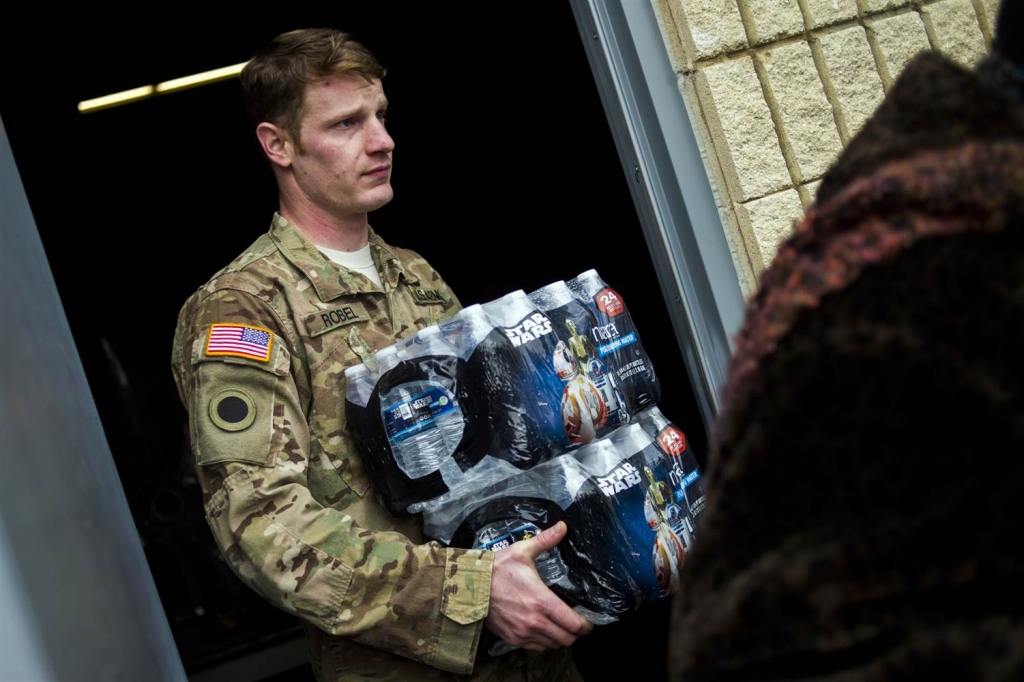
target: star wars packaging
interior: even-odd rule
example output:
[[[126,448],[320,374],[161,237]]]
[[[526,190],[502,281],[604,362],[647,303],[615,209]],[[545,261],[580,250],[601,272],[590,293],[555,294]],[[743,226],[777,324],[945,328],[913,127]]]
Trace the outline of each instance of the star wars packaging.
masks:
[[[527,469],[574,446],[563,426],[559,409],[563,391],[563,385],[555,370],[556,348],[559,341],[549,318],[532,304],[523,290],[516,290],[482,306],[491,322],[492,329],[477,345],[468,360],[473,389],[487,404],[493,441],[489,454],[508,462],[519,469]]]
[[[628,338],[620,341],[615,352],[594,342],[615,333],[615,323],[601,323],[588,305],[573,293],[565,281],[557,281],[527,295],[519,289],[482,306],[494,328],[473,350],[468,360],[475,391],[485,396],[493,440],[489,454],[523,470],[586,444],[630,421],[633,406],[645,405],[657,399],[657,381],[623,304],[611,311],[623,317],[618,326],[628,330]],[[630,366],[621,372],[627,378],[633,398],[630,403],[604,356],[614,362],[630,362]]]
[[[557,281],[528,295],[520,289],[487,303],[470,306],[442,324],[421,330],[409,339],[380,350],[366,362],[366,373],[353,374],[360,391],[347,390],[346,411],[369,478],[383,505],[395,516],[417,513],[578,448],[629,423],[637,407],[658,399],[658,383],[622,300],[591,270],[568,282]]]
[[[517,542],[529,539],[566,518],[567,510],[577,504],[573,495],[586,485],[586,475],[577,461],[568,454],[547,461],[528,471],[520,471],[474,494],[425,513],[425,532],[450,546],[504,551]],[[590,555],[585,536],[572,527],[567,527],[567,534],[559,544],[535,557],[535,563],[539,576],[552,591],[579,613],[595,624],[612,623],[635,599],[635,595],[616,592],[619,583],[613,582],[610,589],[595,579],[589,568],[599,557]],[[514,648],[484,630],[476,661],[500,656]],[[590,522],[602,526],[614,525],[617,521],[610,509],[602,503],[590,510]]]
[[[599,578],[603,589],[636,596],[627,610],[634,610],[644,603],[660,600],[677,591],[679,583],[679,572],[692,545],[693,537],[686,513],[672,498],[668,463],[651,438],[638,424],[630,424],[572,454],[588,475],[587,483],[577,494],[566,515],[567,524],[583,536],[580,542],[596,560],[587,569]],[[598,507],[589,497],[600,499],[613,510],[617,523],[594,523],[587,510]]]
[[[484,304],[471,306],[440,326],[443,336],[459,349],[460,356],[466,359],[468,373],[467,386],[487,420],[480,427],[479,439],[486,442],[486,455],[475,461],[473,468],[447,478],[449,491],[440,497],[411,504],[409,511],[415,513],[437,506],[466,492],[475,491],[548,460],[574,446],[563,427],[556,407],[564,389],[555,370],[554,354],[558,340],[552,333],[551,323],[529,300],[521,289]]]
[[[565,519],[568,531],[560,544],[537,558],[538,572],[555,593],[594,623],[608,623],[648,602],[661,599],[677,591],[679,570],[694,540],[685,510],[675,503],[671,489],[669,463],[646,432],[637,423],[622,428],[574,452],[553,459],[428,510],[424,514],[424,533],[448,546],[502,550]]]
[[[622,297],[604,282],[595,269],[591,269],[566,282],[568,289],[593,312],[598,324],[591,330],[598,358],[605,362],[611,370],[610,374],[626,399],[628,415],[634,415],[644,409],[657,403],[660,398],[660,386],[650,359],[644,350],[636,327]]]
[[[557,546],[539,555],[535,562],[541,578],[560,597],[585,617],[598,624],[610,622],[633,607],[638,598],[627,574],[610,578],[603,574],[611,569],[597,552],[602,545],[594,539],[606,535],[624,540],[625,536],[611,507],[604,499],[593,495],[587,479],[589,474],[571,455],[562,455],[526,471],[521,471],[476,490],[473,494],[453,498],[424,512],[424,533],[449,546],[500,551],[519,541],[531,538],[562,520],[567,520],[567,534]]]
[[[440,497],[451,489],[449,483],[458,479],[484,456],[490,441],[486,415],[469,387],[467,363],[437,325],[421,330],[411,338],[380,350],[366,363],[364,370],[352,368],[347,372],[346,407],[347,420],[362,456],[364,468],[382,504],[393,515],[402,517],[413,503]]]
[[[586,444],[630,421],[630,415],[623,395],[615,378],[609,373],[607,365],[600,358],[592,339],[598,325],[596,318],[587,306],[575,297],[564,281],[558,281],[530,293],[529,300],[548,317],[558,339],[553,358],[554,371],[565,386],[560,401],[560,411],[563,426],[572,444]]]
[[[636,421],[652,438],[669,463],[669,475],[675,501],[687,511],[692,530],[696,528],[699,516],[705,507],[704,480],[695,456],[684,433],[678,426],[667,420],[657,406],[653,406],[640,413]]]

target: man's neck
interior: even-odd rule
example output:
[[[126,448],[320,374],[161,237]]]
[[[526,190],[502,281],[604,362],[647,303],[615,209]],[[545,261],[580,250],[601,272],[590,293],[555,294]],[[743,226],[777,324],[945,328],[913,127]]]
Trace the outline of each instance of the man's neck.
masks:
[[[346,252],[351,252],[365,247],[368,242],[368,219],[366,213],[340,217],[329,215],[304,202],[298,205],[286,201],[282,195],[279,212],[291,224],[307,239],[315,245]]]

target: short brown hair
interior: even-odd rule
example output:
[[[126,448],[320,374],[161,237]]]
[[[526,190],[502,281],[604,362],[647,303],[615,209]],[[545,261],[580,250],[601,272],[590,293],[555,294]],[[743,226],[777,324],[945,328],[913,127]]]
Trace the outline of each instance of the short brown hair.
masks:
[[[344,73],[356,73],[368,80],[385,76],[386,70],[368,49],[347,33],[329,28],[295,30],[280,34],[255,54],[252,60],[243,68],[240,77],[247,116],[254,127],[265,121],[273,123],[288,132],[298,142],[305,88],[306,84]]]

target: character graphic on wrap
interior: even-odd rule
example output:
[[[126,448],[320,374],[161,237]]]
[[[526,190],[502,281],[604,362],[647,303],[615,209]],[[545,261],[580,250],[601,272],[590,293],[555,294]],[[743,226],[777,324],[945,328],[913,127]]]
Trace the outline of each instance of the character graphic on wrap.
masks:
[[[644,466],[646,481],[646,492],[644,506],[645,517],[648,524],[655,533],[652,555],[653,566],[658,586],[666,596],[675,593],[679,586],[679,573],[686,556],[686,547],[674,528],[672,522],[673,517],[679,518],[681,511],[673,501],[670,487],[664,481],[658,480],[650,467]]]
[[[563,426],[572,445],[591,443],[608,419],[608,408],[601,393],[587,375],[581,371],[576,359],[563,341],[559,340],[554,351],[554,367],[557,375],[565,384],[561,402],[561,413]]]
[[[565,323],[569,333],[568,346],[581,372],[590,379],[601,394],[607,407],[609,415],[618,415],[619,425],[628,423],[629,419],[628,411],[624,407],[626,403],[612,375],[606,372],[606,368],[599,358],[598,353],[589,338],[579,333],[574,322],[570,319],[566,319]]]
[[[686,472],[683,465],[682,458],[687,449],[687,441],[684,433],[672,424],[663,428],[656,437],[656,441],[660,449],[665,455],[670,463],[670,477],[674,478],[673,482],[677,487],[677,500],[681,501],[683,505],[679,510],[679,519],[670,518],[670,523],[684,541],[688,549],[695,531],[689,492],[685,483]]]

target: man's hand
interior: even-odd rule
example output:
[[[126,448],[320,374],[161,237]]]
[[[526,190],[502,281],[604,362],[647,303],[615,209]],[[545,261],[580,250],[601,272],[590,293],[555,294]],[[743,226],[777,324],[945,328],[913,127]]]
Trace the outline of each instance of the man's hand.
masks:
[[[533,538],[515,543],[495,553],[492,575],[489,612],[484,625],[511,646],[536,651],[572,645],[578,636],[588,634],[593,628],[593,624],[575,612],[552,592],[543,582],[536,569],[534,561],[537,556],[558,544],[565,536],[567,528],[562,521]]]

